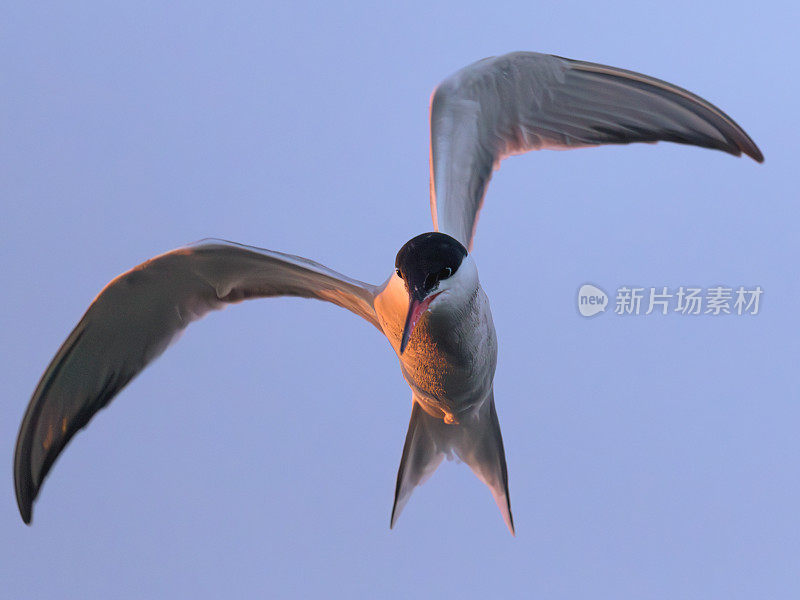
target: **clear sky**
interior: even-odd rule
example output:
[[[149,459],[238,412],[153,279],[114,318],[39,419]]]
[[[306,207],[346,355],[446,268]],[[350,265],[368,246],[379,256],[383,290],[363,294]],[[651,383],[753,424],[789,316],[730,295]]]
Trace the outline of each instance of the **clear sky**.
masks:
[[[800,585],[800,391],[798,371],[797,100],[797,3],[537,2],[517,3],[317,3],[111,3],[6,3],[0,23],[0,257],[4,291],[0,296],[0,511],[0,596],[7,598],[417,597],[589,599],[796,598]],[[517,537],[511,538],[487,489],[461,464],[447,463],[413,496],[393,532],[388,527],[396,474],[410,412],[410,395],[389,345],[371,326],[331,304],[299,300],[265,300],[237,305],[197,323],[72,441],[44,486],[29,529],[18,517],[10,468],[17,428],[41,372],[98,291],[114,276],[154,255],[209,235],[306,256],[356,278],[379,284],[389,275],[397,249],[412,236],[431,229],[428,199],[428,99],[437,81],[476,59],[515,50],[535,50],[632,69],[681,85],[717,104],[747,130],[766,155],[765,165],[706,150],[666,144],[533,153],[507,160],[489,188],[474,248],[481,281],[491,300],[500,347],[495,393],[507,454]],[[757,316],[579,316],[576,289],[589,281],[613,294],[619,286],[761,286],[764,292]]]

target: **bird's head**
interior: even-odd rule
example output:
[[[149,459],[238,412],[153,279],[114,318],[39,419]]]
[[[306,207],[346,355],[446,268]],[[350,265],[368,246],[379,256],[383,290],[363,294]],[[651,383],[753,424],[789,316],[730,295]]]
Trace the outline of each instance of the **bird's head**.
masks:
[[[410,240],[401,248],[396,257],[394,277],[401,279],[409,296],[409,306],[400,345],[400,354],[405,350],[415,326],[426,312],[449,307],[456,309],[462,303],[467,301],[473,296],[478,284],[477,270],[465,247],[451,236],[436,231],[417,236]]]

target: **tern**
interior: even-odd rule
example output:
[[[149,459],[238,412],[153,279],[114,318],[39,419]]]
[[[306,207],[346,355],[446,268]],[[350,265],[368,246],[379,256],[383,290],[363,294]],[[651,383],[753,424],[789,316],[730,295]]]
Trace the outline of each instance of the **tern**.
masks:
[[[14,474],[17,503],[24,523],[30,523],[34,501],[51,466],[70,439],[134,377],[163,352],[188,324],[209,312],[244,300],[285,295],[329,301],[365,319],[387,338],[399,360],[402,374],[412,391],[412,412],[399,468],[390,523],[392,528],[415,487],[427,480],[445,456],[462,460],[488,486],[510,531],[514,534],[505,454],[492,390],[498,345],[488,299],[481,286],[471,251],[477,220],[491,175],[505,156],[541,149],[561,149],[662,140],[720,150],[738,156],[743,153],[762,163],[764,157],[749,136],[725,113],[700,97],[667,82],[627,70],[538,53],[518,52],[481,60],[454,73],[435,88],[430,105],[430,200],[434,231],[416,236],[401,247],[390,275],[382,285],[371,285],[348,277],[305,258],[219,240],[206,240],[156,256],[114,279],[98,295],[45,370],[23,418],[15,450]]]

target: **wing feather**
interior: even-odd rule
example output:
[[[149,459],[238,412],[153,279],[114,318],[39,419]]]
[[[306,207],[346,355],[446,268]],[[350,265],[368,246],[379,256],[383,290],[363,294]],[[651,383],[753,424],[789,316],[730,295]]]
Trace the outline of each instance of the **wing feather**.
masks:
[[[51,466],[70,439],[134,377],[162,352],[188,324],[211,311],[245,299],[278,296],[293,296],[325,300],[346,308],[380,328],[373,306],[376,287],[346,277],[312,261],[291,255],[215,240],[208,240],[158,256],[116,278],[99,294],[48,366],[34,393],[22,422],[16,446],[14,472],[17,500],[23,520],[27,523],[31,521],[32,505]]]
[[[476,62],[445,79],[433,93],[431,101],[431,204],[434,228],[453,236],[471,249],[477,218],[493,170],[506,156],[539,149],[566,149],[607,144],[668,141],[720,150],[738,156],[744,153],[761,163],[764,156],[747,134],[720,109],[688,91],[663,81],[634,72],[597,64],[530,52],[517,52]]]

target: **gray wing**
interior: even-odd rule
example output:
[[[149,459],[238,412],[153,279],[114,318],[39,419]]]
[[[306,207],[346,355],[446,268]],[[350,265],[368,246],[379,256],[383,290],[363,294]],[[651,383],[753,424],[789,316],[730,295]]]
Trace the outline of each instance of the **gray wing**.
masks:
[[[246,299],[277,296],[294,296],[326,300],[352,311],[380,329],[373,306],[375,287],[343,276],[312,261],[294,256],[217,240],[207,240],[151,259],[113,280],[98,296],[52,360],[37,386],[22,422],[15,451],[14,474],[17,499],[23,521],[30,523],[33,502],[52,464],[70,439],[134,377],[163,351],[189,323],[211,311]]]
[[[645,75],[612,67],[531,52],[517,52],[476,62],[447,78],[434,91],[431,102],[431,210],[435,229],[455,237],[470,249],[478,215],[492,172],[506,156],[538,149],[566,149],[604,144],[668,141],[721,150],[737,156],[744,153],[761,163],[764,156],[744,131],[727,115],[705,100],[679,87]]]

